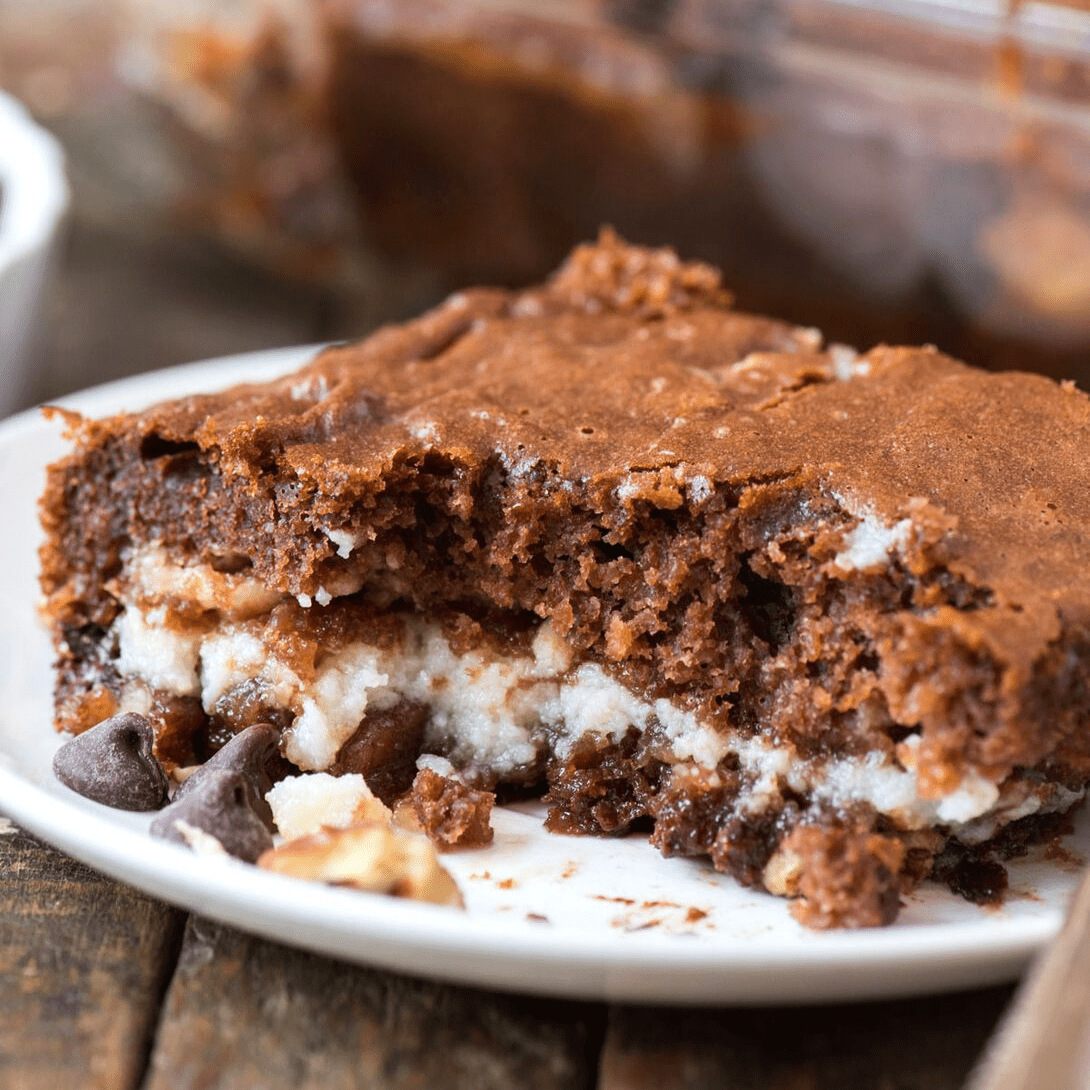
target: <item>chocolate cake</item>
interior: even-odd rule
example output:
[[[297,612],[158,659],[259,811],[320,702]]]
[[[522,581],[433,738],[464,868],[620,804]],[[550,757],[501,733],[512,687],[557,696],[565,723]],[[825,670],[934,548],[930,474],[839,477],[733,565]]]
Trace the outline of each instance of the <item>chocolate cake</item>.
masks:
[[[997,838],[1032,840],[1081,799],[1090,774],[1090,595],[1084,574],[1090,519],[1090,400],[1073,387],[1028,374],[985,374],[928,349],[823,347],[819,332],[733,311],[715,270],[605,235],[575,252],[544,286],[524,291],[466,290],[417,320],[325,352],[293,376],[96,421],[67,416],[75,451],[51,468],[42,507],[45,608],[57,646],[56,726],[77,733],[122,710],[153,719],[158,757],[170,766],[200,763],[249,724],[275,723],[286,760],[303,771],[362,774],[387,801],[405,795],[423,770],[475,791],[544,791],[554,831],[612,835],[643,827],[663,853],[702,857],[742,882],[793,898],[795,915],[812,926],[867,926],[893,921],[903,894],[953,852],[985,855]],[[428,822],[443,824],[435,807],[466,792],[428,791]]]

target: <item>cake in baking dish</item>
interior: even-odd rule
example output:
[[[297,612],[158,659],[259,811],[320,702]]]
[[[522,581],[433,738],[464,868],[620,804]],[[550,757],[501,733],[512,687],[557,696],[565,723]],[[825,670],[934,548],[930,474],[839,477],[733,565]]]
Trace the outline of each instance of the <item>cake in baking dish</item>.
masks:
[[[611,835],[642,827],[665,854],[703,857],[742,882],[793,898],[795,915],[813,927],[881,925],[895,919],[902,895],[929,873],[950,874],[953,861],[1052,833],[1090,781],[1090,594],[1084,574],[1090,530],[1090,402],[1079,390],[1028,374],[985,374],[930,349],[824,347],[819,332],[733,311],[715,269],[623,243],[607,231],[534,290],[466,290],[417,320],[323,353],[293,376],[95,421],[68,416],[75,449],[51,468],[42,505],[44,606],[57,646],[56,726],[77,733],[122,710],[150,716],[161,761],[184,766],[204,760],[246,725],[274,723],[285,760],[300,770],[361,774],[387,800],[409,789],[420,768],[478,790],[544,791],[555,832]],[[432,821],[445,796],[437,787],[428,801]]]

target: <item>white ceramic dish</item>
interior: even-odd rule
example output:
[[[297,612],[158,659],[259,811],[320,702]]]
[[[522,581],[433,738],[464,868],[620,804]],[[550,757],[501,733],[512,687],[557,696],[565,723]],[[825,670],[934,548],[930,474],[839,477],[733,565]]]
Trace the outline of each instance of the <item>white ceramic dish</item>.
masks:
[[[50,730],[50,650],[35,620],[37,524],[35,506],[45,464],[64,450],[57,426],[27,412],[0,425],[0,505],[8,524],[0,542],[0,781],[0,808],[32,831],[93,866],[167,900],[255,932],[344,958],[412,973],[520,991],[642,1002],[703,1003],[768,1003],[896,996],[988,983],[1012,977],[1057,930],[1077,874],[1032,856],[1011,866],[1012,895],[1001,909],[977,908],[932,885],[913,897],[895,926],[877,931],[815,934],[796,926],[782,901],[745,889],[696,862],[663,859],[639,837],[616,840],[559,837],[544,832],[533,803],[499,811],[492,848],[445,857],[467,898],[465,913],[294,881],[233,862],[216,863],[147,836],[148,817],[108,810],[68,792],[50,776],[50,759],[60,740]],[[92,414],[142,406],[154,400],[286,371],[314,351],[297,349],[239,357],[139,377],[68,398],[66,404]],[[1076,853],[1090,849],[1090,822],[1083,821],[1069,845]]]
[[[27,353],[38,319],[41,290],[47,278],[53,244],[68,201],[63,154],[55,138],[33,122],[22,106],[9,96],[0,93],[0,417],[25,403],[29,385]]]

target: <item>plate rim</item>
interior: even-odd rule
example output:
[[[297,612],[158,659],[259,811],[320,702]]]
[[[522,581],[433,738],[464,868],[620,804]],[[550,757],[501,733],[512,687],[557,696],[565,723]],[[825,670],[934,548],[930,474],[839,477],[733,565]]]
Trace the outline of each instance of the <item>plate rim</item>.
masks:
[[[442,907],[337,889],[266,872],[236,861],[212,861],[173,844],[156,842],[148,853],[148,836],[69,802],[0,765],[0,809],[17,824],[83,862],[154,897],[250,932],[347,961],[445,980],[535,994],[636,1003],[780,1005],[795,1002],[823,1003],[935,993],[1009,979],[1056,931],[1046,917],[928,925],[894,933],[887,929],[820,933],[801,945],[740,939],[712,951],[677,936],[647,935],[636,944],[620,934],[605,936],[488,917],[478,918]],[[962,970],[932,987],[920,980],[921,970],[948,969],[952,957]],[[248,918],[256,894],[276,906],[276,920]],[[383,947],[362,951],[339,942],[364,934]],[[308,935],[289,931],[308,915],[316,930]],[[537,965],[551,968],[548,979],[530,979],[524,975]],[[902,981],[877,983],[879,976],[913,970]],[[565,982],[555,980],[560,967],[575,975]],[[841,976],[840,983],[815,984],[832,973]],[[437,956],[442,962],[424,968],[419,959]],[[493,961],[501,942],[506,964]],[[755,978],[767,974],[774,978],[755,988]]]

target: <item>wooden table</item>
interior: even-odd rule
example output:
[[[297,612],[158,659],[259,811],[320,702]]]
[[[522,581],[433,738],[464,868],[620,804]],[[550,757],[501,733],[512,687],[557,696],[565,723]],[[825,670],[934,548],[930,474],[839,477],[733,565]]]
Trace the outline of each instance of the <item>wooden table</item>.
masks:
[[[257,939],[157,902],[83,867],[0,819],[0,1088],[15,1090],[288,1088],[575,1090],[712,1090],[953,1090],[961,1085],[1011,994],[1008,986],[924,1000],[779,1010],[678,1010],[537,999],[440,984],[348,965]],[[336,314],[317,297],[256,280],[228,261],[161,240],[113,237],[77,222],[69,238],[41,340],[35,393],[39,399],[110,377],[225,352],[320,339],[341,334]]]

